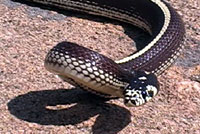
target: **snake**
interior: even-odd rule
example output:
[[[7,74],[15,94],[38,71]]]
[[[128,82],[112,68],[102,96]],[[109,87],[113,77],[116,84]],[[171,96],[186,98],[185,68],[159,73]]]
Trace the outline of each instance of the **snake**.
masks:
[[[168,3],[162,0],[24,0],[27,1],[42,4],[46,6],[52,6],[61,10],[71,10],[92,15],[107,17],[107,18],[123,22],[130,24],[139,28],[151,36],[145,44],[143,48],[122,59],[115,61],[97,52],[82,46],[76,43],[65,41],[59,43],[50,50],[46,56],[44,63],[45,68],[49,71],[58,76],[63,80],[71,84],[101,96],[111,98],[123,98],[125,106],[140,106],[153,99],[158,94],[160,87],[157,76],[163,73],[174,61],[181,53],[184,47],[183,39],[184,41],[185,30],[183,22],[180,16],[174,8]]]

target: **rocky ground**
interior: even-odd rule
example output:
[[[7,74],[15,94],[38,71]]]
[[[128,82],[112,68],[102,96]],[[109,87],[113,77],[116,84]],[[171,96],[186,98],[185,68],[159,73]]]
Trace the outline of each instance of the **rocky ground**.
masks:
[[[46,53],[57,43],[64,40],[72,41],[93,49],[113,59],[119,59],[128,55],[134,50],[132,38],[136,37],[138,32],[128,25],[106,19],[67,11],[63,14],[53,11],[15,2],[8,0],[0,0],[0,100],[0,133],[14,133],[36,133],[40,134],[53,133],[80,134],[108,134],[153,133],[160,133],[164,134],[179,133],[197,134],[200,133],[200,83],[191,76],[200,74],[200,3],[196,0],[170,0],[169,3],[175,7],[184,20],[186,31],[186,47],[183,53],[173,66],[163,73],[159,78],[161,90],[154,100],[143,106],[130,108],[125,107],[121,99],[106,101],[63,82],[50,73],[45,70],[43,64]]]

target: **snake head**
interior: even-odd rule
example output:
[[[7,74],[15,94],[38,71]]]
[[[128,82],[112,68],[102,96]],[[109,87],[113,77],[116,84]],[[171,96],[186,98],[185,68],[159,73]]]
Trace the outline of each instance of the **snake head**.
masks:
[[[125,87],[124,94],[124,104],[127,106],[139,106],[144,104],[150,100],[158,93],[159,89],[159,84],[157,78],[154,74],[143,71],[136,71],[131,79],[129,84]]]

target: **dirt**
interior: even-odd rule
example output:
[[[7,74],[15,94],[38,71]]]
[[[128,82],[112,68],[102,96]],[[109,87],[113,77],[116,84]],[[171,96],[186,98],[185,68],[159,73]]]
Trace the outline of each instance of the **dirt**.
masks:
[[[97,51],[113,59],[119,59],[128,55],[135,51],[134,43],[133,39],[142,32],[129,25],[99,17],[91,16],[68,11],[64,13],[59,13],[50,9],[45,9],[31,5],[24,4],[7,0],[1,0],[0,3],[0,99],[0,133],[5,134],[31,133],[42,134],[51,133],[80,134],[137,134],[160,133],[164,134],[181,133],[196,134],[200,133],[200,83],[190,77],[200,74],[200,3],[196,0],[172,0],[168,1],[179,13],[183,19],[186,29],[185,50],[172,66],[162,74],[159,78],[161,89],[158,95],[150,102],[143,106],[130,108],[124,106],[122,99],[116,99],[108,101],[74,87],[64,82],[45,70],[43,65],[45,56],[50,49],[59,42],[66,40],[77,43]]]

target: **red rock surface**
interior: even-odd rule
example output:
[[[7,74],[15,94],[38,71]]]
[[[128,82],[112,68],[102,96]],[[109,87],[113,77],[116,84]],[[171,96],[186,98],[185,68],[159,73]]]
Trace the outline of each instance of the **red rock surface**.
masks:
[[[154,100],[143,106],[134,108],[129,108],[125,107],[121,99],[104,102],[99,98],[81,90],[73,87],[57,78],[45,70],[43,66],[44,58],[49,49],[58,42],[65,40],[72,41],[93,49],[113,59],[118,59],[126,56],[135,50],[132,46],[133,42],[131,38],[135,36],[134,31],[131,26],[97,17],[68,12],[64,15],[50,10],[46,10],[7,0],[1,0],[0,3],[0,98],[0,133],[11,133],[15,134],[20,133],[55,133],[78,134],[87,134],[91,133],[98,134],[106,134],[155,133],[181,133],[196,134],[200,133],[200,83],[189,79],[194,74],[200,74],[200,3],[196,0],[170,0],[171,5],[176,8],[184,20],[186,29],[186,47],[184,52],[174,65],[162,74],[159,78],[161,85],[161,90]]]

